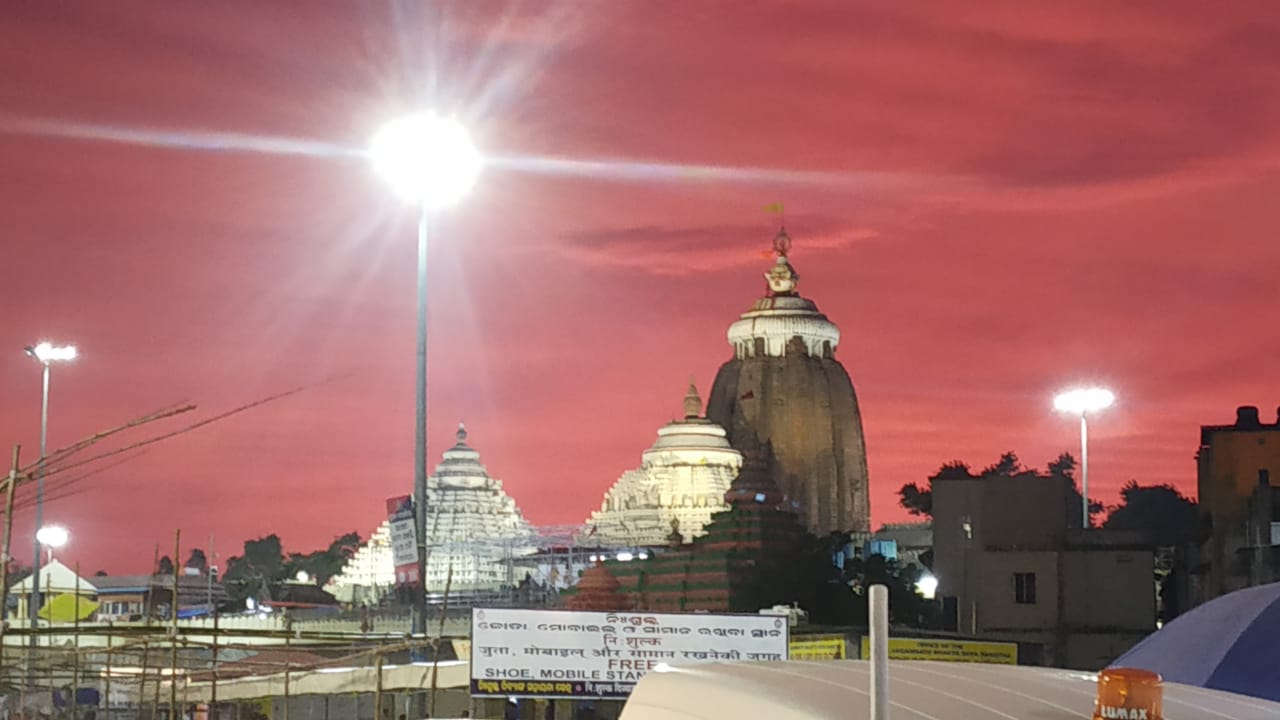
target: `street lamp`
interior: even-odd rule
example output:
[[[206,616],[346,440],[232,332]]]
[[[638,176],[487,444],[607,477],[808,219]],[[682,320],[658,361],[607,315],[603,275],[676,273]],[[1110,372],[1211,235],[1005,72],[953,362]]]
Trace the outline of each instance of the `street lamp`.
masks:
[[[1088,448],[1087,415],[1111,406],[1115,400],[1115,394],[1106,388],[1093,387],[1070,390],[1057,395],[1054,400],[1055,409],[1062,412],[1080,415],[1081,439],[1081,471],[1083,528],[1088,529],[1090,525],[1088,489]]]
[[[69,540],[69,531],[64,527],[56,525],[50,525],[39,528],[36,534],[36,538],[38,543],[46,548],[48,552],[48,559],[51,564],[53,558],[53,553],[55,549],[59,549],[65,546]]]
[[[44,473],[44,462],[47,451],[47,439],[50,369],[52,363],[71,361],[77,357],[77,348],[73,345],[55,346],[48,342],[42,342],[25,348],[26,354],[41,363],[43,371],[40,443],[40,455],[37,467],[37,496],[35,526],[37,530],[34,551],[31,602],[29,602],[29,626],[33,628],[37,626],[40,595],[41,545],[39,534],[43,527]],[[37,638],[33,633],[32,642]]]
[[[426,607],[426,516],[427,482],[426,478],[427,346],[427,247],[430,212],[459,200],[476,181],[482,161],[465,128],[455,120],[426,111],[394,120],[379,130],[372,139],[369,156],[375,169],[401,198],[419,206],[417,284],[416,407],[414,485],[418,574],[422,589],[415,596],[412,630],[414,634],[425,633]]]
[[[931,574],[926,573],[919,578],[915,584],[915,588],[924,599],[931,600],[935,598],[938,582],[937,578]]]

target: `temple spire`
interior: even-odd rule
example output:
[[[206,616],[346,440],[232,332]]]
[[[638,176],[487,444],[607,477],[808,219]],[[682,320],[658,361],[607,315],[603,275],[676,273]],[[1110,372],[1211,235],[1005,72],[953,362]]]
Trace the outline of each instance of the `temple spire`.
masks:
[[[799,277],[788,258],[791,247],[791,239],[783,226],[773,240],[773,250],[772,254],[776,256],[776,263],[765,275],[770,295],[775,296],[788,296],[795,295]]]
[[[464,422],[460,421],[456,433],[456,440],[459,445],[465,444],[467,437],[467,433]]]
[[[686,419],[696,419],[702,417],[702,400],[696,387],[695,380],[691,375],[688,389],[684,399],[684,413]]]

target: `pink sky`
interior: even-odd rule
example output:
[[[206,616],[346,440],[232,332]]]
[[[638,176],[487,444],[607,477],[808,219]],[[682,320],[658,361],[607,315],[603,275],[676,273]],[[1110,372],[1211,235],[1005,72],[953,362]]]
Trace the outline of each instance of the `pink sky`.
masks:
[[[1276,299],[1280,251],[1280,30],[1270,3],[917,2],[483,3],[308,2],[270,8],[258,2],[72,2],[12,3],[0,10],[0,199],[5,267],[0,360],[0,439],[36,456],[40,373],[21,348],[42,338],[79,343],[83,359],[55,370],[50,444],[56,446],[181,399],[199,404],[199,418],[302,384],[310,390],[172,441],[86,480],[46,510],[75,534],[64,556],[91,569],[145,570],[156,542],[168,553],[174,527],[202,547],[213,532],[224,559],[246,538],[277,531],[290,549],[309,550],[350,529],[366,535],[383,517],[383,498],[408,491],[413,466],[414,218],[374,177],[360,153],[381,119],[428,102],[461,115],[493,162],[465,201],[439,220],[431,249],[430,454],[433,466],[461,418],[486,463],[536,524],[580,522],[678,409],[690,373],[706,388],[730,350],[723,332],[763,289],[764,251],[776,228],[762,206],[784,201],[802,288],[844,331],[837,356],[851,373],[864,411],[875,524],[903,519],[894,491],[956,458],[982,466],[1010,448],[1035,466],[1078,444],[1076,424],[1050,411],[1053,391],[1083,381],[1109,384],[1121,402],[1091,425],[1091,486],[1108,503],[1127,479],[1193,489],[1198,425],[1230,422],[1237,404],[1258,404],[1269,422],[1280,404],[1280,303]],[[31,510],[18,514],[14,554],[28,563]]]

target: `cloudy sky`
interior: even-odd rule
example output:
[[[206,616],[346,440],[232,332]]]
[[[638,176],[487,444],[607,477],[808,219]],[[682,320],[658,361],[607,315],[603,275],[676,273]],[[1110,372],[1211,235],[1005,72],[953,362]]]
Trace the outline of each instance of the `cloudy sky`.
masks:
[[[188,419],[155,427],[159,433],[296,386],[306,390],[154,447],[77,483],[54,482],[47,516],[73,527],[68,559],[117,571],[146,569],[156,542],[170,548],[174,527],[203,547],[212,533],[223,558],[247,537],[278,531],[291,549],[308,550],[349,529],[367,534],[381,518],[384,498],[408,491],[412,469],[415,217],[373,175],[361,153],[382,119],[428,104],[464,119],[491,160],[473,193],[436,222],[430,256],[430,453],[434,464],[463,419],[488,466],[537,524],[579,523],[679,408],[689,375],[706,387],[730,352],[723,332],[760,292],[774,221],[761,207],[783,201],[802,288],[844,331],[838,354],[855,381],[865,418],[875,524],[903,519],[893,492],[955,458],[983,465],[1010,448],[1035,466],[1078,444],[1077,424],[1050,411],[1053,391],[1082,381],[1110,384],[1121,402],[1091,425],[1092,487],[1108,503],[1124,481],[1169,482],[1193,493],[1198,425],[1230,422],[1237,404],[1258,404],[1269,422],[1279,404],[1280,26],[1270,2],[1034,3],[712,2],[76,2],[8,3],[0,11],[0,240],[4,269],[0,355],[0,440],[37,452],[39,368],[21,349],[39,338],[79,343],[83,358],[54,372],[50,436],[54,447],[180,400],[200,406]],[[18,514],[18,537],[30,532],[31,509]]]

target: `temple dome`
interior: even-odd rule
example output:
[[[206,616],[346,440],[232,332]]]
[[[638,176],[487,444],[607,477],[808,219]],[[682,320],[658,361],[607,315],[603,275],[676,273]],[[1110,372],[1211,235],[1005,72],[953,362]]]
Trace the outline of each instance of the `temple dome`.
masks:
[[[600,509],[587,520],[587,524],[595,528],[595,540],[609,544],[634,546],[663,544],[673,519],[691,536],[699,535],[712,514],[726,507],[723,496],[742,464],[742,455],[731,446],[724,428],[702,416],[702,403],[695,386],[691,383],[684,402],[685,417],[668,423],[659,430],[655,443],[642,453],[641,467],[624,473],[606,493]]]
[[[777,258],[775,264],[765,276],[768,286],[767,295],[754,302],[750,309],[728,328],[728,340],[738,358],[759,357],[783,357],[789,355],[802,354],[814,357],[832,357],[840,339],[840,332],[837,326],[821,313],[814,302],[800,296],[796,290],[799,278],[787,255],[790,247],[790,239],[783,228],[773,242]]]

